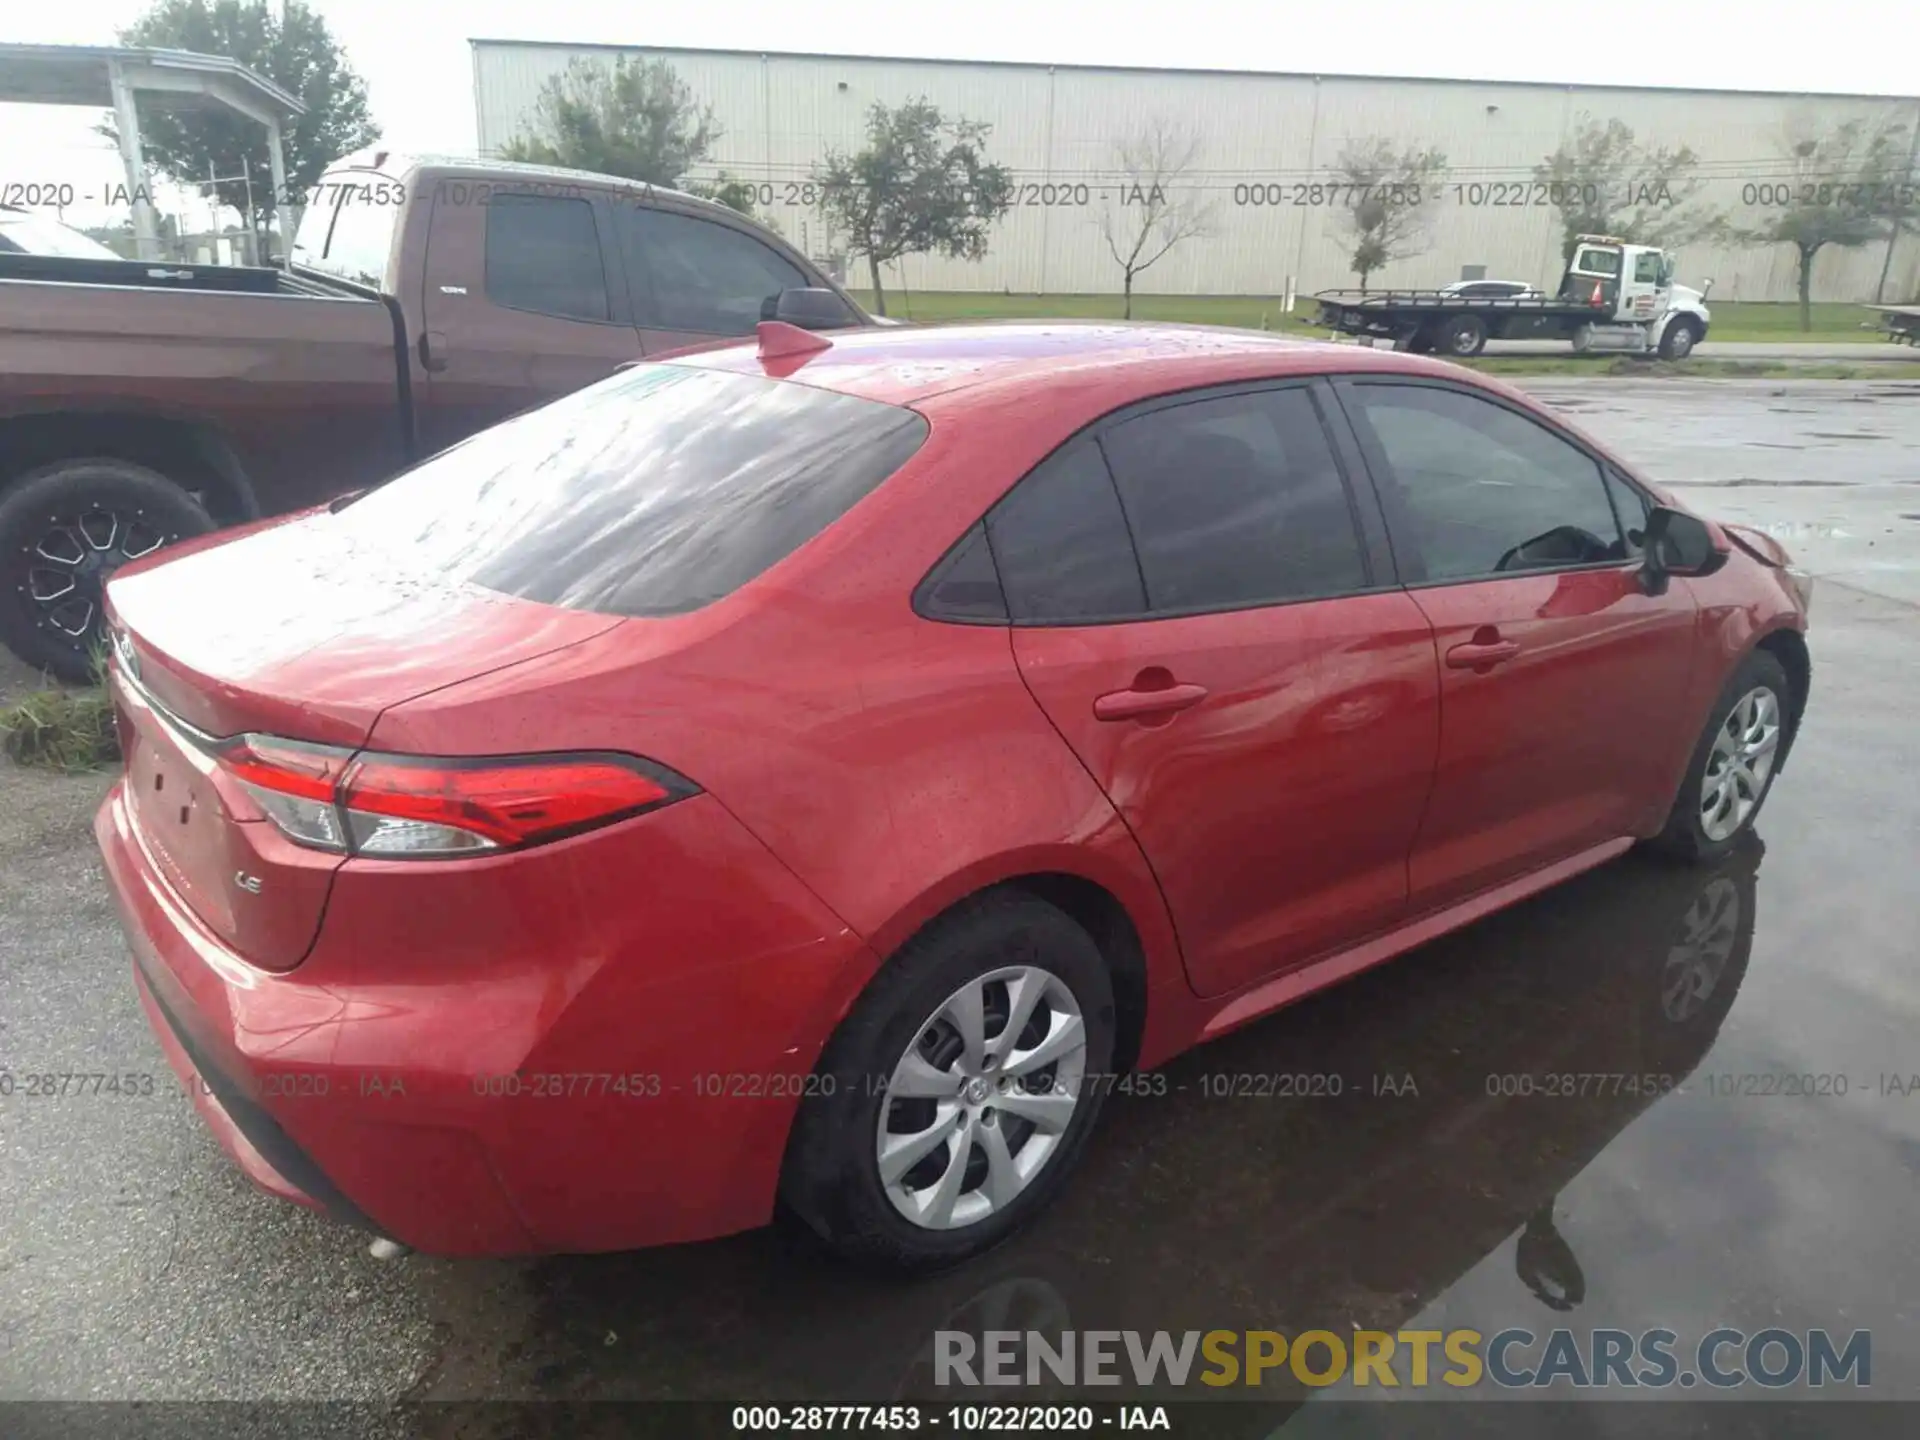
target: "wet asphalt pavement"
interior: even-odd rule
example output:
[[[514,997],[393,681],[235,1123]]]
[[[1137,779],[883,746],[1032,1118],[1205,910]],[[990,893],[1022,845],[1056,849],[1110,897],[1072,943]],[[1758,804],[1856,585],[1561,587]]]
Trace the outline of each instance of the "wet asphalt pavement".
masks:
[[[1114,1095],[1079,1173],[1056,1209],[1011,1245],[955,1273],[907,1286],[837,1270],[776,1230],[665,1251],[510,1262],[372,1261],[361,1237],[253,1192],[224,1159],[171,1078],[140,1014],[87,826],[103,779],[57,779],[0,764],[0,1071],[125,1071],[156,1077],[152,1095],[0,1099],[0,1399],[816,1399],[868,1403],[931,1395],[934,1330],[1438,1329],[1671,1328],[1689,1342],[1715,1327],[1871,1330],[1874,1397],[1920,1400],[1920,793],[1912,717],[1920,711],[1920,385],[1542,381],[1529,387],[1713,513],[1771,528],[1822,577],[1814,601],[1815,691],[1806,727],[1749,848],[1717,871],[1670,870],[1631,856],[1174,1062],[1160,1094]],[[1291,1376],[1258,1392],[1276,1405],[1245,1433],[1365,1434],[1355,1409],[1314,1403]],[[400,1418],[360,1411],[342,1433],[590,1433],[467,1411]],[[1644,1406],[1605,1405],[1555,1433],[1642,1434]],[[1280,1098],[1271,1075],[1339,1076],[1338,1095]],[[1661,1077],[1548,1095],[1534,1076]],[[249,1425],[250,1434],[320,1423],[303,1411]]]

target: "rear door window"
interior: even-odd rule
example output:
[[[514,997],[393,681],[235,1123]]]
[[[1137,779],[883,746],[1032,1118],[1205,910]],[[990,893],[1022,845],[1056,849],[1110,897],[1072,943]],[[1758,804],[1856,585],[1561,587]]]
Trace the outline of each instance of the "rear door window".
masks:
[[[498,306],[569,318],[607,322],[611,315],[602,250],[592,203],[585,199],[494,192],[487,203],[485,274],[486,295]]]
[[[795,264],[767,245],[735,227],[649,206],[627,205],[620,209],[621,245],[635,293],[636,323],[642,329],[734,336],[752,333],[761,318],[764,305],[786,289],[804,287],[812,283]]]
[[[673,615],[699,608],[732,592],[821,532],[901,466],[923,444],[928,424],[912,410],[789,382],[668,364],[643,365],[499,425],[427,461],[341,510],[332,520],[359,542],[424,575],[562,607],[629,616]]]
[[[1136,547],[1150,608],[1157,613],[1233,608],[1356,592],[1370,583],[1345,485],[1309,392],[1299,386],[1192,401],[1149,411],[1111,426],[1100,437]]]

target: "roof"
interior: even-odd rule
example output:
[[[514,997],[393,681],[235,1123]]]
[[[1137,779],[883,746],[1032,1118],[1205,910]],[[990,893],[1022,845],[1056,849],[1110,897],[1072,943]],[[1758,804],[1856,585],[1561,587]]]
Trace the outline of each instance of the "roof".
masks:
[[[0,43],[0,103],[37,103],[111,107],[113,103],[110,75],[116,65],[132,73],[129,78],[144,93],[166,92],[170,104],[187,107],[212,101],[232,104],[232,108],[266,110],[284,121],[306,113],[304,103],[263,76],[230,58],[171,49]]]
[[[832,61],[917,66],[958,66],[1019,71],[1165,75],[1376,82],[1380,81],[1492,88],[1567,91],[1623,91],[1662,94],[1754,95],[1775,98],[1788,94],[1797,98],[1910,101],[1912,97],[1895,93],[1815,92],[1684,86],[1660,86],[1539,80],[1513,80],[1325,71],[1286,71],[1081,64],[954,57],[907,56],[834,52],[799,52],[475,37],[468,42],[476,50],[482,47],[595,51],[674,56],[709,56],[754,60]]]
[[[756,220],[706,198],[650,182],[573,168],[467,155],[398,151],[385,146],[374,146],[332,161],[329,170],[348,168],[373,169],[390,176],[401,176],[417,171],[497,178],[503,176],[600,189],[623,190],[713,210],[759,225]]]
[[[1008,387],[1030,396],[1040,384],[1059,389],[1089,379],[1131,373],[1141,394],[1236,380],[1340,370],[1406,370],[1451,372],[1452,368],[1408,355],[1247,330],[1150,322],[1032,320],[871,329],[831,334],[829,347],[803,355],[763,359],[755,342],[711,348],[672,357],[669,363],[771,376],[888,403],[916,406],[937,396]]]

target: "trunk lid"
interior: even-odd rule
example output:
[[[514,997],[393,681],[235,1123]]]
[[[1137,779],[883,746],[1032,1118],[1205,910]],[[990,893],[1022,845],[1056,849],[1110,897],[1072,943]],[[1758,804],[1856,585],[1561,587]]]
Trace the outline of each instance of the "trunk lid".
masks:
[[[317,517],[273,527],[117,576],[108,591],[116,631],[113,688],[131,808],[154,866],[206,927],[250,962],[271,969],[291,969],[311,949],[341,854],[296,844],[279,830],[214,755],[219,741],[250,731],[352,751],[362,745],[382,711],[405,700],[579,643],[620,624],[618,617],[559,609],[406,574],[355,547]]]

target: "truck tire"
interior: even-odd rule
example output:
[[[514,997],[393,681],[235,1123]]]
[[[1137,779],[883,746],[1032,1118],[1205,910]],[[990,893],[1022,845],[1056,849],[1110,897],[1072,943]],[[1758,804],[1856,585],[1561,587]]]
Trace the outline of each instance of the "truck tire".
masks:
[[[1481,354],[1487,339],[1487,330],[1484,320],[1476,315],[1464,314],[1449,318],[1440,325],[1437,336],[1437,348],[1444,354],[1458,358],[1466,358]]]
[[[0,494],[0,641],[23,661],[64,681],[84,682],[92,678],[97,654],[105,644],[103,598],[105,583],[119,566],[173,542],[213,530],[212,518],[184,490],[153,469],[112,457],[63,459],[25,474]]]
[[[1657,346],[1659,359],[1671,361],[1684,359],[1690,354],[1700,338],[1700,329],[1694,320],[1684,316],[1675,319],[1667,325]]]

